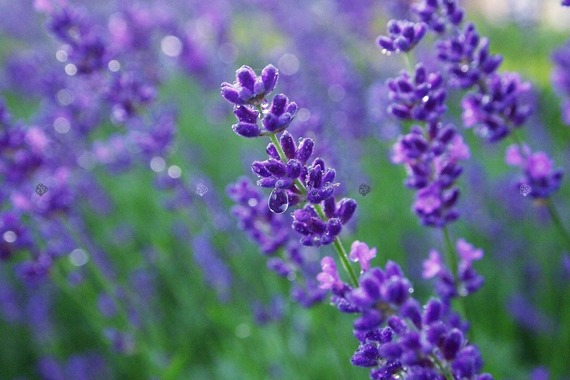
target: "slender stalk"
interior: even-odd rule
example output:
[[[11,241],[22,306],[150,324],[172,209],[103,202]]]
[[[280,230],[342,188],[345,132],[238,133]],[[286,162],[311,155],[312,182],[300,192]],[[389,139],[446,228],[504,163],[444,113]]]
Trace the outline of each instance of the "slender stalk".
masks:
[[[554,204],[551,199],[547,199],[546,202],[547,208],[552,219],[557,229],[567,245],[568,249],[570,249],[570,235],[566,229],[563,224],[560,216]]]
[[[344,268],[348,275],[353,286],[356,287],[358,286],[358,282],[357,277],[349,261],[348,255],[339,237],[337,236],[334,241],[333,244],[336,250]],[[287,158],[275,134],[269,134],[271,141],[276,148],[281,159],[285,163],[287,163]],[[295,184],[301,194],[306,194],[307,190],[303,184],[299,179],[295,179]],[[328,219],[319,203],[315,207],[317,213],[321,219],[325,221]]]
[[[452,273],[454,281],[455,283],[458,279],[458,270],[457,255],[453,246],[451,237],[447,226],[444,226],[442,229],[444,240],[446,256],[446,262]],[[467,317],[466,311],[464,303],[463,297],[459,294],[456,303],[460,314],[465,320]]]
[[[413,59],[411,51],[403,54],[404,60],[407,68],[411,75],[412,73],[413,75],[413,63],[411,63],[415,60]]]

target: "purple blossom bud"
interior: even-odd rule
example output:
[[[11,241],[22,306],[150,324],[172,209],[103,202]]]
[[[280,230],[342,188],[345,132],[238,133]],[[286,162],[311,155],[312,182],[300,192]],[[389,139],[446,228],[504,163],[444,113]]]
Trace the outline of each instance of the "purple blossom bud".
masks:
[[[286,131],[284,131],[280,138],[280,143],[283,150],[285,154],[288,159],[292,159],[295,158],[296,149],[296,145],[294,140],[290,133]]]
[[[402,349],[399,344],[395,343],[387,343],[380,346],[379,351],[380,355],[389,359],[395,359],[399,358],[402,354]]]
[[[261,75],[262,81],[264,85],[264,92],[268,93],[272,92],[276,85],[278,78],[278,70],[272,65],[267,65],[262,71]]]
[[[445,339],[442,346],[442,352],[446,360],[453,360],[457,354],[462,344],[463,340],[463,335],[459,329],[453,329]]]
[[[312,139],[304,138],[299,145],[296,155],[296,157],[302,164],[306,164],[306,163],[312,154],[313,152],[314,142]]]
[[[370,269],[370,262],[376,255],[376,248],[369,249],[369,248],[366,244],[359,241],[354,241],[351,246],[349,257],[353,262],[359,262],[361,267],[362,271],[366,271]]]
[[[248,123],[244,122],[240,122],[240,123],[232,125],[232,128],[235,133],[241,136],[249,138],[256,137],[258,137],[261,133],[261,131],[257,125],[255,124]]]
[[[343,225],[347,223],[352,217],[356,209],[357,205],[356,201],[354,199],[348,198],[345,198],[341,199],[339,208],[337,213]]]

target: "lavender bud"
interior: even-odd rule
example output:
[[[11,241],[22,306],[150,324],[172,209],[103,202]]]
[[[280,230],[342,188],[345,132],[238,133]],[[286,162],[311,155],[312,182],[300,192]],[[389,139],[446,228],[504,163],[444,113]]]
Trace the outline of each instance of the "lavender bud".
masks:
[[[272,65],[268,65],[262,70],[261,77],[264,87],[265,92],[267,93],[271,92],[275,88],[278,78],[278,70]]]
[[[304,139],[303,139],[299,145],[296,155],[296,157],[302,164],[306,164],[306,163],[310,157],[312,155],[314,146],[314,142],[312,139],[306,138]]]
[[[244,137],[250,138],[254,137],[258,137],[261,133],[259,127],[255,124],[243,122],[240,122],[240,123],[232,125],[232,128],[235,133]]]
[[[337,213],[343,225],[347,223],[352,217],[355,211],[357,206],[357,202],[353,199],[349,198],[345,198],[341,199],[339,208]]]
[[[295,142],[293,138],[289,132],[285,131],[281,136],[280,141],[281,146],[285,154],[288,159],[291,159],[295,158],[296,148]]]

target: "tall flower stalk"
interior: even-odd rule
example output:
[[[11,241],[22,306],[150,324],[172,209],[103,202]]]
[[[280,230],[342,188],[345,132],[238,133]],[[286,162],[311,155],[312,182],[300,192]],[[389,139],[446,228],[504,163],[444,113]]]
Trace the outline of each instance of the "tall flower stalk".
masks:
[[[348,283],[343,281],[338,274],[335,260],[326,255],[321,261],[322,271],[316,276],[320,288],[330,291],[332,303],[342,312],[358,314],[354,324],[354,333],[360,344],[351,361],[353,365],[371,368],[370,375],[372,379],[386,379],[401,375],[409,379],[439,377],[451,380],[461,378],[490,379],[490,374],[479,375],[482,365],[480,352],[466,339],[467,324],[450,308],[448,303],[433,298],[423,310],[419,302],[410,296],[414,290],[397,263],[389,262],[384,269],[371,266],[371,261],[376,255],[376,249],[357,241],[352,244],[350,253],[346,252],[340,239],[342,228],[352,217],[356,209],[356,201],[348,198],[335,200],[335,191],[339,184],[335,182],[335,171],[318,157],[309,164],[314,144],[312,139],[301,139],[298,145],[286,129],[294,116],[297,106],[284,95],[276,95],[270,103],[266,98],[277,83],[277,70],[270,64],[257,76],[251,68],[244,66],[237,70],[235,83],[222,83],[221,95],[233,105],[238,121],[232,128],[236,134],[248,138],[268,135],[271,141],[266,150],[269,159],[252,163],[252,170],[259,178],[257,185],[271,189],[267,207],[275,214],[284,213],[290,206],[299,206],[291,213],[292,221],[291,228],[302,236],[298,242],[307,246],[333,245],[349,279]],[[446,223],[453,218],[427,212],[426,221],[436,224]],[[439,137],[447,143],[455,137],[453,129]],[[359,262],[360,276],[356,275],[349,261]],[[419,201],[427,204],[438,202],[436,199]],[[427,172],[425,182],[433,179]],[[259,202],[250,202],[254,207]],[[438,138],[436,133],[431,139]]]

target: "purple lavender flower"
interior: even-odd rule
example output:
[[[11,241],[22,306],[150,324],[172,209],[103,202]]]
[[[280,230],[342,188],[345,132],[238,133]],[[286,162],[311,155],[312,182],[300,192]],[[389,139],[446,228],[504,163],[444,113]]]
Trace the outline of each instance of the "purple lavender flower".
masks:
[[[352,243],[349,255],[350,260],[354,262],[359,262],[362,273],[370,269],[370,262],[376,255],[376,248],[370,249],[367,244],[357,240]]]
[[[519,127],[524,124],[532,112],[531,107],[523,102],[524,96],[530,89],[530,83],[522,83],[518,74],[506,73],[502,74],[495,74],[487,77],[485,86],[478,91],[466,95],[462,101],[463,113],[463,120],[466,127],[477,126],[479,135],[491,142],[499,141],[508,135],[512,129]]]
[[[416,23],[405,20],[391,20],[387,25],[388,36],[380,36],[378,39],[378,43],[382,49],[382,53],[393,52],[397,53],[402,52],[407,52],[413,49],[425,35],[427,27],[424,23]]]
[[[429,258],[423,262],[423,271],[422,276],[427,279],[436,278],[435,288],[436,292],[443,301],[447,302],[452,298],[459,296],[466,296],[475,292],[480,289],[484,282],[483,277],[478,274],[472,265],[473,261],[480,260],[483,256],[483,250],[475,248],[463,239],[459,239],[456,243],[456,249],[460,260],[456,269],[457,275],[457,279],[455,279],[450,269],[446,267],[439,252],[435,250],[431,250],[429,254]]]
[[[420,20],[427,24],[429,28],[438,33],[444,33],[448,26],[453,27],[457,26],[462,22],[464,15],[464,10],[459,7],[456,0],[424,0],[412,6],[412,10],[419,16]]]
[[[543,152],[532,152],[528,146],[523,145],[522,148],[517,145],[512,145],[507,148],[506,152],[505,161],[508,165],[520,167],[523,172],[523,177],[517,184],[519,189],[523,192],[523,187],[527,186],[529,193],[524,195],[529,195],[533,198],[543,199],[549,197],[559,189],[563,175],[562,169],[555,169],[553,162],[547,154]]]
[[[50,14],[49,28],[60,41],[66,44],[69,48],[68,56],[69,60],[68,73],[89,74],[106,66],[107,56],[106,43],[101,39],[101,35],[91,23],[88,19],[86,14],[83,10],[66,5],[57,9]]]
[[[239,227],[243,230],[260,246],[263,253],[270,255],[286,245],[290,237],[290,228],[284,216],[279,215],[270,211],[260,191],[246,178],[241,178],[236,182],[228,186],[227,192],[230,197],[236,204],[232,209],[232,212],[239,222]]]
[[[417,189],[416,197],[413,208],[423,223],[428,226],[441,227],[457,219],[459,215],[455,207],[460,192],[453,184],[463,170],[456,162],[469,158],[469,150],[453,127],[449,126],[443,127],[438,123],[429,123],[427,137],[421,128],[416,126],[411,129],[410,133],[400,138],[393,147],[392,162],[403,164],[408,168],[408,177],[405,182],[408,187]]]
[[[353,199],[347,198],[343,198],[337,203],[331,195],[325,202],[325,214],[328,220],[323,220],[316,210],[315,206],[307,205],[304,208],[296,210],[292,213],[293,219],[293,229],[304,236],[300,240],[303,245],[310,246],[330,245],[340,233],[343,227],[352,217],[358,204]]]
[[[359,317],[354,321],[354,334],[361,343],[351,359],[353,365],[371,368],[370,375],[372,379],[387,379],[397,374],[404,375],[408,378],[439,378],[445,368],[457,378],[466,378],[489,379],[490,375],[478,375],[482,368],[483,363],[478,348],[467,341],[465,326],[456,314],[452,313],[448,304],[432,298],[422,310],[417,301],[411,298],[412,286],[397,264],[389,261],[384,270],[377,267],[369,269],[361,274],[357,288],[352,288],[340,280],[334,261],[326,256],[322,261],[322,272],[317,276],[323,288],[329,289],[333,292],[332,302],[343,312],[357,313]],[[465,256],[471,258],[478,256],[473,250],[465,247]],[[433,365],[436,360],[440,366]]]
[[[141,106],[151,103],[156,98],[156,91],[154,87],[140,79],[140,74],[133,72],[119,72],[112,76],[111,82],[105,96],[112,107],[112,117],[115,122],[124,122],[129,118],[133,116]]]
[[[481,38],[478,33],[474,24],[470,23],[465,26],[465,29],[447,40],[438,41],[437,45],[438,59],[445,63],[448,71],[451,75],[451,81],[452,85],[464,89],[469,88],[485,77],[494,73],[502,62],[502,57],[497,55],[491,55],[489,52],[489,42],[487,38]]]
[[[411,79],[410,74],[404,71],[395,79],[388,79],[387,86],[389,90],[389,97],[392,102],[388,108],[389,112],[396,117],[405,120],[434,121],[439,120],[446,110],[445,102],[446,96],[446,92],[442,85],[442,76],[438,73],[427,73],[425,68],[422,64],[418,64],[415,69],[414,77]]]
[[[221,93],[224,98],[235,105],[243,105],[247,104],[256,105],[261,105],[265,99],[266,95],[273,91],[278,79],[278,70],[272,65],[268,65],[263,69],[260,77],[257,76],[252,68],[244,65],[236,71],[236,81],[232,84],[225,82],[221,84]]]

